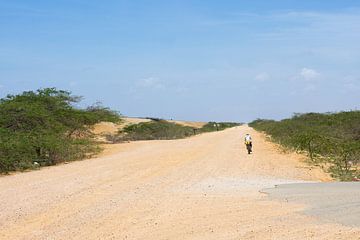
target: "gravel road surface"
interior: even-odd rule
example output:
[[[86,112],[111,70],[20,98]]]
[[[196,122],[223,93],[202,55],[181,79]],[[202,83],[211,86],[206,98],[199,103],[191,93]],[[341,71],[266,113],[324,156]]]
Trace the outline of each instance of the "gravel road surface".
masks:
[[[319,169],[307,166],[299,155],[282,153],[277,146],[267,141],[263,135],[246,126],[242,126],[223,131],[204,134],[182,140],[166,141],[135,142],[123,144],[107,145],[104,153],[97,158],[46,168],[40,170],[0,177],[0,239],[22,239],[26,240],[59,239],[182,239],[302,239],[359,239],[360,229],[334,222],[324,222],[315,217],[301,212],[307,208],[306,203],[288,202],[271,199],[259,190],[279,184],[330,181],[329,177]],[[254,154],[247,155],[243,141],[244,133],[250,133],[254,140]]]

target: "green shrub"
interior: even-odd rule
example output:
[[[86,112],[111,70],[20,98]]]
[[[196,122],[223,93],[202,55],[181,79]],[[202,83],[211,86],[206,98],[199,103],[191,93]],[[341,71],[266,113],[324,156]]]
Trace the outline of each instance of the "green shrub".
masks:
[[[357,168],[360,162],[360,111],[349,111],[351,112],[330,113],[322,114],[318,113],[296,114],[290,119],[286,119],[279,121],[257,119],[248,125],[258,130],[266,132],[275,141],[286,147],[299,151],[303,151],[307,152],[309,157],[314,163],[319,164],[330,165],[329,170],[333,177],[343,180],[349,180],[360,174]]]
[[[129,125],[122,130],[115,136],[107,136],[108,141],[116,142],[138,140],[164,140],[179,139],[184,138],[201,133],[215,131],[219,130],[223,130],[230,127],[238,126],[240,124],[234,123],[218,123],[212,122],[208,123],[203,127],[199,129],[174,123],[169,122],[165,120],[154,118],[152,118],[152,121]]]
[[[153,121],[130,125],[121,130],[118,135],[112,140],[116,142],[131,140],[164,140],[184,138],[190,136],[194,134],[194,130],[190,127],[184,126],[174,123],[168,122],[164,120],[160,120],[156,121]]]
[[[73,107],[73,103],[80,101],[80,97],[74,96],[69,92],[55,89],[55,88],[39,89],[35,92],[31,91],[16,95],[10,95],[0,100],[0,172],[7,172],[17,170],[23,170],[32,167],[34,162],[38,162],[44,165],[52,165],[64,161],[79,159],[86,157],[97,152],[99,149],[93,140],[89,127],[101,121],[119,121],[119,116],[117,113],[105,108],[98,106],[89,108],[84,110]]]
[[[206,132],[219,131],[224,130],[224,129],[233,127],[241,125],[239,123],[225,122],[210,122],[206,124],[201,128],[200,127],[199,132]]]

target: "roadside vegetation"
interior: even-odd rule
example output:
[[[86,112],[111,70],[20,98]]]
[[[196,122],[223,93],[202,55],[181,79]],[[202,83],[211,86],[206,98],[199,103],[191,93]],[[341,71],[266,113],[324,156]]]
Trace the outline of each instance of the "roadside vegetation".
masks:
[[[184,126],[174,123],[169,122],[164,120],[158,120],[154,121],[146,122],[130,125],[126,127],[120,131],[120,139],[123,140],[164,140],[184,138],[192,135],[194,130],[190,127]]]
[[[99,146],[94,140],[93,135],[90,130],[91,126],[101,121],[116,122],[120,121],[120,117],[117,113],[99,105],[92,106],[85,109],[74,108],[74,104],[79,102],[82,98],[73,95],[69,92],[52,88],[47,88],[34,91],[30,91],[17,95],[10,95],[0,100],[0,173],[5,173],[10,171],[21,170],[37,167],[41,165],[54,165],[61,162],[87,158],[99,151]]]
[[[241,125],[240,123],[226,122],[210,122],[206,124],[201,128],[199,130],[200,133],[216,131],[226,130],[225,129]]]
[[[359,166],[360,162],[360,111],[348,111],[350,112],[330,113],[321,114],[319,113],[295,114],[292,118],[279,121],[258,119],[249,124],[252,127],[257,130],[262,131],[269,135],[272,140],[287,148],[300,152],[305,152],[313,164],[319,165],[331,173],[332,176],[343,181],[349,181],[360,178]]]
[[[202,133],[206,132],[219,131],[232,127],[241,125],[237,123],[222,123],[210,122],[205,125],[201,128],[195,128],[175,123],[169,122],[165,120],[159,119],[152,119],[152,121],[135,124],[130,125],[120,130],[118,134],[114,136],[108,136],[107,139],[112,142],[132,141],[141,140],[168,140],[185,138],[191,136]]]
[[[46,88],[35,91],[29,91],[14,95],[9,95],[0,100],[0,173],[7,173],[11,171],[24,170],[53,165],[63,162],[88,158],[100,152],[99,142],[92,130],[93,126],[100,122],[108,122],[119,123],[121,119],[118,113],[98,104],[82,109],[75,106],[81,101],[81,97],[73,95],[70,92],[53,88]],[[205,132],[218,131],[231,127],[239,125],[235,123],[221,123],[211,122],[200,128],[195,128],[166,121],[161,119],[154,118],[148,122],[144,122],[127,126],[114,136],[107,136],[111,142],[116,142],[142,140],[164,140],[184,138]]]

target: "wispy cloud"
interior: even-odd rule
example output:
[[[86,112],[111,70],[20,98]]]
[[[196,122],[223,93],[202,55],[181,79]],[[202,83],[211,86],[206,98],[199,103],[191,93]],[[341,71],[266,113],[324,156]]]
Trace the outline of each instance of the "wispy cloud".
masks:
[[[360,10],[347,11],[343,10],[338,12],[328,12],[326,13],[322,12],[300,11],[291,11],[279,13],[272,13],[256,16],[257,20],[265,21],[273,23],[269,29],[260,33],[264,37],[284,39],[297,35],[297,37],[306,38],[312,38],[317,37],[322,39],[324,38],[328,38],[329,34],[336,38],[342,36],[358,36],[360,35],[359,31],[353,31],[359,28],[358,27],[360,22]],[[301,36],[297,34],[302,33]],[[340,33],[342,35],[336,35]]]
[[[260,73],[255,76],[254,79],[257,81],[263,82],[268,80],[270,79],[270,75],[268,73],[264,72],[262,73]]]
[[[43,10],[39,8],[32,7],[31,4],[24,4],[13,2],[9,2],[5,3],[1,3],[1,6],[3,11],[0,11],[0,17],[36,17],[40,16],[41,17],[46,16],[50,16],[50,13]]]
[[[319,77],[320,76],[320,72],[319,74],[316,70],[309,68],[303,68],[300,73],[301,74],[299,74],[301,78],[307,81],[311,81]]]
[[[290,79],[293,83],[295,88],[297,88],[291,91],[291,95],[296,95],[299,93],[307,94],[316,91],[321,83],[321,75],[317,70],[310,68],[305,67],[301,69],[300,69],[298,73],[291,77],[290,78]]]
[[[137,87],[139,88],[156,89],[163,89],[165,88],[165,84],[158,78],[154,77],[148,77],[146,78],[140,79],[136,84]]]
[[[321,75],[319,72],[314,69],[310,68],[304,67],[296,74],[291,77],[290,76],[290,80],[295,81],[301,81],[312,82],[318,79]]]

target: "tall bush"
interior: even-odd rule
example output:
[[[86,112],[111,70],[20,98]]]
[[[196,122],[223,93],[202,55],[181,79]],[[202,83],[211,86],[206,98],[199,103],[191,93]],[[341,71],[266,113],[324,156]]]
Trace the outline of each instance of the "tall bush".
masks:
[[[69,91],[58,90],[54,88],[48,88],[35,91],[29,91],[16,95],[8,95],[7,97],[0,99],[0,172],[5,172],[30,168],[35,161],[45,165],[52,165],[64,161],[83,158],[96,152],[98,148],[92,137],[89,127],[101,121],[119,121],[119,116],[117,113],[105,108],[98,106],[85,109],[79,109],[74,107],[75,103],[79,102],[82,98],[72,95]]]

